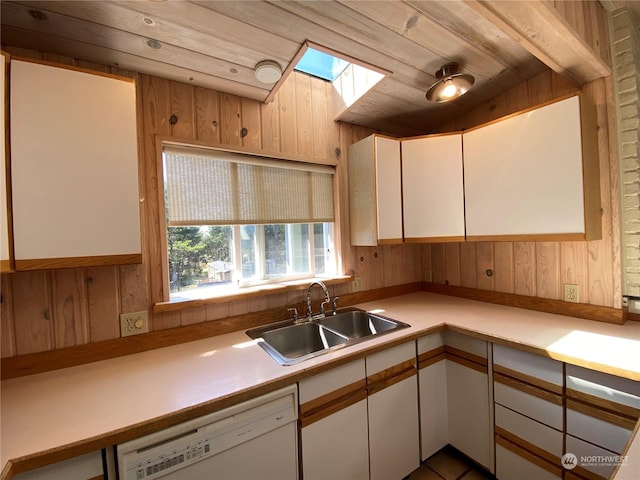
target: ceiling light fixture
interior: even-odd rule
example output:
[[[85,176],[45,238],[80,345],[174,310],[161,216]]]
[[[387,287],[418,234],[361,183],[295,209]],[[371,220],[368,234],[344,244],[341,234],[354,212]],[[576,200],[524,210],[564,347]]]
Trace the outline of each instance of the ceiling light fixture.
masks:
[[[276,62],[272,60],[265,60],[258,63],[255,67],[255,76],[258,81],[269,84],[277,82],[282,76],[282,71],[280,65]]]
[[[431,85],[426,93],[427,100],[440,103],[450,101],[459,97],[468,91],[474,83],[474,77],[467,74],[458,74],[458,63],[450,63],[443,66],[436,71],[436,77],[438,81]]]

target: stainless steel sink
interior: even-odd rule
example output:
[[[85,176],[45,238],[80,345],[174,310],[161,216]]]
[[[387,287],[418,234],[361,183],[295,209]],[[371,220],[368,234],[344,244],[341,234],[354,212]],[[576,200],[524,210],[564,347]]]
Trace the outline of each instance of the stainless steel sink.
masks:
[[[347,337],[324,327],[314,321],[280,327],[263,327],[246,331],[251,338],[259,340],[259,345],[277,361],[283,365],[291,365],[334,349],[348,342]]]
[[[366,337],[375,336],[401,328],[405,328],[410,325],[382,317],[362,311],[350,311],[329,316],[318,320],[318,323],[323,326],[353,339],[358,339]]]
[[[282,365],[292,365],[342,347],[361,342],[411,325],[352,308],[334,314],[299,323],[291,321],[286,321],[248,330],[247,335],[253,339],[271,356]]]

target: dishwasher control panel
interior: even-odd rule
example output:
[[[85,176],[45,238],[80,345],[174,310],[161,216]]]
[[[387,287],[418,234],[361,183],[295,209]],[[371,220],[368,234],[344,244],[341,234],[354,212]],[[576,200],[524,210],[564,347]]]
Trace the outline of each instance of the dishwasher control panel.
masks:
[[[124,480],[153,480],[183,469],[248,442],[255,438],[265,435],[297,420],[297,391],[293,388],[288,387],[237,405],[122,444],[117,447],[120,478]]]
[[[185,462],[190,463],[195,462],[209,454],[211,451],[211,445],[207,439],[194,445],[188,445],[182,449],[169,455],[161,455],[157,458],[148,460],[143,464],[141,463],[137,465],[135,480],[142,480],[156,478],[152,476],[170,469],[176,470],[182,467]],[[179,467],[174,469],[172,467]]]

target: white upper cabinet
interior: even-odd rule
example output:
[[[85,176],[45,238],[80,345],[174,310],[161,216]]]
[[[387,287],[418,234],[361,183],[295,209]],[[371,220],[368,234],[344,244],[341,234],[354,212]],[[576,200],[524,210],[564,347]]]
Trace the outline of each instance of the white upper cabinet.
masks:
[[[348,170],[351,244],[355,246],[374,246],[380,244],[402,243],[403,236],[402,213],[402,192],[400,145],[399,140],[374,134],[350,146],[348,152]]]
[[[7,180],[7,169],[8,163],[6,154],[7,152],[7,146],[5,140],[5,133],[0,138],[0,184],[2,187],[0,197],[0,272],[7,272],[13,270],[10,242],[11,242],[9,212],[10,189]],[[6,81],[7,63],[8,59],[3,52],[0,56],[0,90],[2,97],[2,103],[0,113],[0,123],[2,123],[2,131],[6,133]]]
[[[463,174],[462,135],[458,133],[442,135],[435,135],[401,140],[402,162],[404,237],[406,242],[423,242],[464,241],[465,234]]]
[[[469,240],[580,240],[601,238],[600,197],[596,118],[595,107],[582,97],[573,96],[478,127],[463,134],[466,219],[466,235]]]
[[[16,270],[22,270],[99,265],[137,263],[141,261],[135,82],[129,79],[27,61],[12,60],[11,65],[10,113],[11,129],[11,170],[13,194],[13,220]]]

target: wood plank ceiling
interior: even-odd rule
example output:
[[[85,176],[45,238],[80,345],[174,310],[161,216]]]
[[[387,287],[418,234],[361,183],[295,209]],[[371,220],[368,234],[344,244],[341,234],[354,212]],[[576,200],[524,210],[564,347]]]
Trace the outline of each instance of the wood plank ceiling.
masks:
[[[270,93],[271,86],[259,83],[254,76],[254,66],[263,59],[276,60],[285,70],[307,40],[391,72],[389,76],[342,115],[340,119],[393,134],[410,135],[426,133],[550,67],[580,84],[609,74],[608,45],[596,47],[588,38],[596,39],[606,26],[606,15],[601,4],[594,2],[567,2],[578,6],[554,6],[554,2],[485,0],[293,1],[3,1],[1,5],[2,44],[50,52],[207,87],[261,101]],[[435,70],[451,61],[459,62],[462,72],[472,74],[477,81],[468,94],[453,102],[438,104],[426,102],[425,91],[435,80]]]

